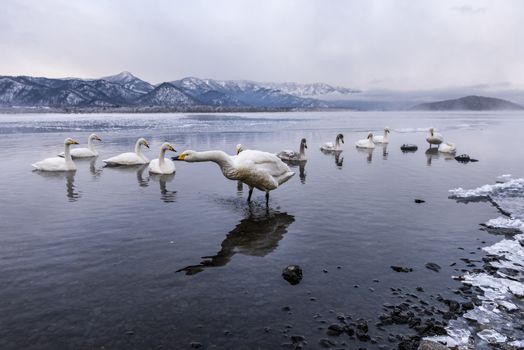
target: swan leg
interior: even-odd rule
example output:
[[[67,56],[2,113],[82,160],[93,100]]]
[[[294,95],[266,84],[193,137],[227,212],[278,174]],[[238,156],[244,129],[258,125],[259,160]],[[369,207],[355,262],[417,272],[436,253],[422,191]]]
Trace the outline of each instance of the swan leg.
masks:
[[[249,190],[248,198],[247,201],[249,202],[251,201],[251,197],[253,192],[253,187],[250,187]]]
[[[266,192],[266,207],[268,207],[269,203],[269,192]]]

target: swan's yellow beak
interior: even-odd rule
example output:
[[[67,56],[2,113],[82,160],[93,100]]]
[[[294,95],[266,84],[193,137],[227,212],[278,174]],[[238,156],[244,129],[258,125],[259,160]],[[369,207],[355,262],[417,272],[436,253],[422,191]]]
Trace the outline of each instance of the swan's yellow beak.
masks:
[[[182,154],[178,156],[177,159],[178,160],[184,160],[186,156],[185,154]]]

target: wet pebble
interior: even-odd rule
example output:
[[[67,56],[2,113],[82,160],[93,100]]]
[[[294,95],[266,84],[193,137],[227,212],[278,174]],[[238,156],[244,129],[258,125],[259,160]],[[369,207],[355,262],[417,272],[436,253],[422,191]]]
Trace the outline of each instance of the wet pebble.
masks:
[[[301,279],[302,279],[303,275],[302,269],[297,265],[288,265],[282,272],[282,277],[292,285],[296,285],[296,284],[300,283]]]
[[[425,266],[426,268],[436,272],[439,272],[441,268],[438,264],[431,262],[429,262],[425,264]]]

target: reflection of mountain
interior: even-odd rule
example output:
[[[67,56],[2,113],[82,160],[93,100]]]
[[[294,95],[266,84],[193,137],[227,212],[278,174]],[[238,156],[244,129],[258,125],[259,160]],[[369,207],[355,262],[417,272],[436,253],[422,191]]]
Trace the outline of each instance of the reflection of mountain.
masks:
[[[191,265],[178,270],[177,272],[184,271],[188,275],[193,275],[202,271],[207,268],[224,266],[229,262],[234,255],[238,253],[253,256],[263,257],[276,249],[280,240],[287,231],[290,224],[294,222],[294,217],[286,213],[274,212],[268,212],[264,209],[263,213],[255,213],[251,212],[247,218],[242,219],[238,225],[228,233],[226,237],[222,242],[220,251],[214,256],[203,257],[203,261],[196,265]]]
[[[81,196],[79,192],[76,189],[74,182],[76,171],[57,172],[35,171],[34,172],[44,178],[49,179],[57,179],[61,180],[65,179],[66,185],[66,195],[70,202],[76,202]]]

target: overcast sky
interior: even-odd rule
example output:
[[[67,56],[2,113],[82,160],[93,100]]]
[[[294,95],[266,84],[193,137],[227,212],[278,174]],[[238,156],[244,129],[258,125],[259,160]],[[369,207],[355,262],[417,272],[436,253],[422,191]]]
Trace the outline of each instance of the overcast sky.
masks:
[[[442,88],[481,85],[509,88],[524,88],[524,0],[476,1],[410,1],[265,0],[112,1],[108,0],[3,0],[0,12],[0,75],[31,75],[55,77],[100,77],[126,70],[153,83],[178,79],[187,76],[222,79],[245,79],[263,81],[321,82],[362,89],[415,89]]]

